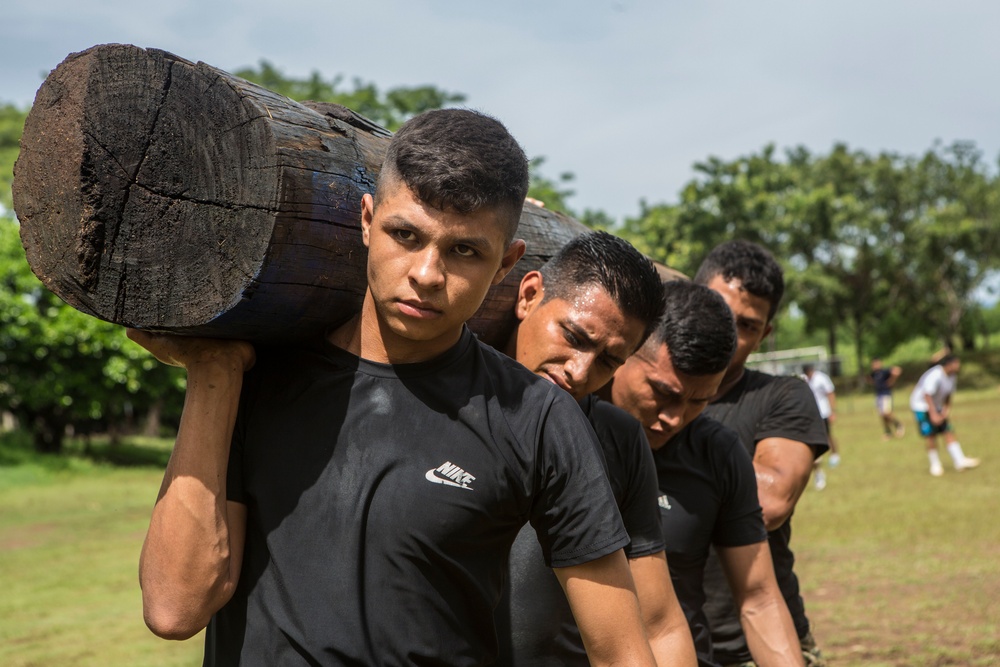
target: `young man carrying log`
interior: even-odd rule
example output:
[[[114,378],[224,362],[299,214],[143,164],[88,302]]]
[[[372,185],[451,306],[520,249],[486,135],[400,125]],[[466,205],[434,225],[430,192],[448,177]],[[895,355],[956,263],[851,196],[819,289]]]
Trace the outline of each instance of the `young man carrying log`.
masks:
[[[638,348],[662,315],[663,297],[660,278],[652,263],[626,241],[600,231],[577,236],[537,271],[531,271],[522,278],[515,309],[518,325],[504,350],[530,370],[559,386],[577,400],[593,427],[603,450],[614,495],[631,541],[625,551],[637,591],[649,641],[659,666],[694,667],[695,655],[688,628],[670,582],[656,502],[658,493],[651,452],[640,425],[627,414],[593,395]],[[520,531],[511,554],[510,591],[495,611],[501,648],[499,664],[526,667],[555,664],[588,665],[584,643],[557,581],[545,564],[542,547],[529,525]]]
[[[666,282],[666,312],[644,346],[617,371],[607,391],[614,403],[641,421],[652,449],[660,493],[658,500],[673,585],[688,620],[701,667],[718,667],[713,657],[709,623],[704,610],[703,572],[713,544],[727,573],[753,657],[761,667],[802,666],[802,657],[790,615],[775,578],[751,459],[734,432],[701,414],[718,389],[737,343],[731,311],[719,295],[703,286],[684,281]]]
[[[163,361],[188,368],[188,391],[178,437],[151,520],[139,567],[148,626],[163,637],[187,638],[208,624],[205,664],[420,665],[484,665],[497,654],[493,615],[511,544],[523,524],[530,520],[569,599],[594,664],[653,664],[623,549],[628,542],[591,428],[570,396],[475,339],[464,325],[492,285],[502,280],[524,251],[524,242],[513,239],[527,187],[527,162],[519,145],[497,121],[471,111],[445,110],[425,113],[408,122],[392,140],[374,195],[362,198],[362,231],[368,251],[368,285],[360,314],[308,348],[255,350],[249,343],[159,336],[133,331],[131,335]]]

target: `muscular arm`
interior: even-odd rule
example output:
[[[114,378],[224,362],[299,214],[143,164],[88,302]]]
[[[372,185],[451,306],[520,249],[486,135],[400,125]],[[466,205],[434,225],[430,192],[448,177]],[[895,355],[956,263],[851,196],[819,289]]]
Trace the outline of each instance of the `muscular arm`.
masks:
[[[784,524],[792,513],[799,498],[808,483],[814,460],[813,450],[803,442],[781,438],[767,438],[757,443],[753,462],[757,479],[759,501],[763,510],[764,521],[768,531],[772,531]]]
[[[756,664],[760,667],[801,667],[803,663],[801,648],[790,613],[782,596],[775,577],[772,560],[767,541],[738,547],[717,547],[720,560],[730,584],[736,604],[740,611],[741,622],[748,646]]]
[[[658,667],[671,666],[695,666],[697,661],[690,629],[672,585],[665,555],[663,552],[628,560],[649,642]]]
[[[213,614],[231,598],[239,577],[245,533],[246,507],[226,500],[226,478],[229,453],[244,370],[253,363],[253,348],[246,343],[174,338],[130,331],[128,335],[165,362],[188,369],[187,391],[177,439],[162,482],[140,558],[139,572],[145,622],[156,635],[172,639],[185,639],[205,627]]]
[[[553,569],[566,595],[581,634],[591,665],[617,665],[654,666],[655,662],[644,631],[638,602],[626,558],[621,549],[612,554],[584,564]]]

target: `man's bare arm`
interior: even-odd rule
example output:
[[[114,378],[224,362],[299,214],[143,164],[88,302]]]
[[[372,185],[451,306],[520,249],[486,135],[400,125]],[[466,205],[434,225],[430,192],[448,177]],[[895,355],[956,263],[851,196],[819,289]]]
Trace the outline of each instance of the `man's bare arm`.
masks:
[[[640,608],[648,639],[658,666],[693,667],[698,663],[688,623],[673,588],[664,551],[659,553],[628,560],[636,590]]]
[[[244,371],[253,364],[254,352],[250,343],[156,335],[130,329],[129,336],[163,362],[187,368],[187,393],[176,442],[167,466],[140,558],[140,577],[145,621],[154,633],[164,638],[179,639],[189,638],[206,626],[212,615],[231,598],[239,577],[245,535],[246,507],[226,500],[226,481],[229,453]]]
[[[790,517],[798,500],[808,483],[814,460],[813,449],[806,444],[799,441],[782,438],[768,438],[758,442],[753,461],[758,483],[758,498],[763,510],[764,521],[768,531],[776,530]]]
[[[655,662],[643,626],[639,606],[627,561],[621,549],[612,554],[584,564],[553,569],[566,595],[582,637],[591,665],[654,666]]]
[[[760,667],[800,667],[804,664],[801,648],[790,613],[782,596],[775,577],[771,555],[767,541],[738,547],[717,547],[719,558],[730,584],[736,604],[740,611],[741,622],[748,646],[756,664]]]

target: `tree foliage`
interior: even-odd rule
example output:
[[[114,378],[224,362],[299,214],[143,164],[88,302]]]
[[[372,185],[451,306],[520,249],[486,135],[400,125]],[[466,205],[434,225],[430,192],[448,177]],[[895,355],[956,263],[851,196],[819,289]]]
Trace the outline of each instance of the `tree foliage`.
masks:
[[[374,84],[354,77],[349,88],[344,86],[344,77],[340,74],[327,81],[315,70],[305,79],[289,78],[267,60],[261,60],[256,68],[246,68],[235,71],[235,75],[258,84],[274,92],[297,101],[308,100],[341,104],[394,132],[408,119],[425,111],[462,103],[466,98],[464,94],[444,91],[430,85],[411,87],[395,87],[383,92]]]
[[[59,452],[66,427],[72,425],[77,433],[113,430],[133,418],[164,409],[178,411],[183,378],[177,370],[161,365],[125,337],[124,329],[84,314],[67,305],[43,286],[34,275],[26,262],[16,222],[0,218],[0,409],[13,413],[20,423],[31,430],[38,451]]]
[[[11,104],[2,104],[0,108],[0,217],[12,217],[11,185],[13,174],[13,166],[19,151],[19,144],[28,110],[19,108]]]
[[[826,331],[831,353],[836,354],[837,332],[846,328],[854,339],[859,357],[867,346],[884,355],[897,343],[916,336],[931,335],[951,345],[960,338],[972,342],[967,333],[978,307],[975,297],[985,280],[998,269],[1000,237],[1000,183],[971,143],[958,143],[948,146],[936,145],[916,159],[887,152],[873,155],[838,144],[826,155],[814,155],[802,147],[791,149],[780,160],[773,146],[727,163],[714,157],[695,165],[696,177],[684,187],[677,205],[642,206],[640,216],[626,221],[620,232],[652,256],[692,276],[708,251],[718,243],[735,237],[760,242],[773,251],[786,268],[787,303],[795,303],[806,319],[806,331]]]

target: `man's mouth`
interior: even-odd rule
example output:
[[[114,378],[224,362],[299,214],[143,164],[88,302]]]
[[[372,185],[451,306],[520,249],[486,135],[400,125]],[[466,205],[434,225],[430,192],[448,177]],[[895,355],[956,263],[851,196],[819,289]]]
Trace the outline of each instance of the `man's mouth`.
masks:
[[[572,388],[567,383],[563,377],[557,374],[542,370],[542,376],[569,393],[575,395]]]
[[[429,302],[413,299],[405,299],[397,301],[397,303],[400,311],[404,314],[411,317],[422,319],[430,319],[438,317],[442,314],[442,311]]]

